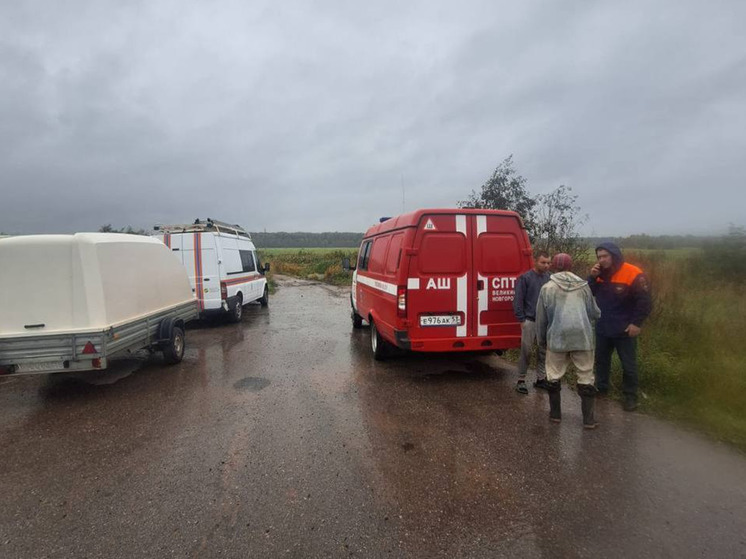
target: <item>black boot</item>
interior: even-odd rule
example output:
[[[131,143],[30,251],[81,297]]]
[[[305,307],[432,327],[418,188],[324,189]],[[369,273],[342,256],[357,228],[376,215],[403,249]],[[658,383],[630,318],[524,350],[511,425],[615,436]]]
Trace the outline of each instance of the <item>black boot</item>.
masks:
[[[550,409],[549,420],[558,424],[561,420],[561,383],[557,381],[547,383],[547,389],[549,397]]]
[[[582,385],[578,384],[578,392],[581,398],[581,406],[583,418],[583,427],[586,429],[594,429],[598,426],[595,420],[595,404],[596,390],[593,385]]]
[[[637,409],[638,405],[637,399],[636,395],[632,394],[625,394],[625,398],[623,408],[626,411],[633,411]]]

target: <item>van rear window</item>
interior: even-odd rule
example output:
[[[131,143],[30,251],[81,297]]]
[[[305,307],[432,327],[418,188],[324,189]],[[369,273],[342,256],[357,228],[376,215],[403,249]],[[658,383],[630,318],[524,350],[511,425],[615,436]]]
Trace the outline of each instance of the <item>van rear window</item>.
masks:
[[[514,235],[506,234],[498,234],[484,233],[479,236],[477,249],[480,263],[479,271],[486,274],[497,273],[516,273],[522,271],[520,246],[517,239]]]
[[[432,274],[449,274],[464,273],[466,266],[466,239],[461,233],[427,233],[423,239],[419,251],[419,268],[421,272]]]

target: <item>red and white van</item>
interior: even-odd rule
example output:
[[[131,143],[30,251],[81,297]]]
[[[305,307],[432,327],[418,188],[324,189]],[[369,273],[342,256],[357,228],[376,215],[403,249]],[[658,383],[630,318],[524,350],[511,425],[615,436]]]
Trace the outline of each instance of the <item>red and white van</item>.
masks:
[[[507,211],[464,209],[424,209],[384,220],[365,233],[359,252],[357,265],[354,269],[351,296],[353,327],[360,328],[364,319],[371,325],[371,348],[376,359],[383,359],[393,346],[407,350],[426,352],[476,351],[499,351],[520,346],[520,325],[513,314],[512,303],[516,278],[533,266],[530,243],[519,214]]]
[[[268,287],[265,275],[270,265],[261,265],[250,235],[243,228],[207,218],[206,222],[198,220],[189,224],[156,226],[157,235],[186,268],[193,291],[196,296],[201,316],[222,312],[233,322],[240,322],[244,305],[256,301],[263,306],[268,306]]]

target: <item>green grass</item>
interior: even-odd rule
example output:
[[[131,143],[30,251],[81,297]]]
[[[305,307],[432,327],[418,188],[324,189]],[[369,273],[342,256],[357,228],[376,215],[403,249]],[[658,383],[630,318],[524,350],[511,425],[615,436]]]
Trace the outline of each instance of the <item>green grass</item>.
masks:
[[[638,344],[638,362],[640,374],[641,409],[655,414],[678,419],[746,451],[746,343],[746,276],[740,263],[746,258],[743,248],[711,246],[703,249],[627,250],[624,255],[628,261],[641,267],[649,277],[654,301],[654,311],[644,325]],[[612,396],[621,399],[621,364],[615,354],[612,364]]]

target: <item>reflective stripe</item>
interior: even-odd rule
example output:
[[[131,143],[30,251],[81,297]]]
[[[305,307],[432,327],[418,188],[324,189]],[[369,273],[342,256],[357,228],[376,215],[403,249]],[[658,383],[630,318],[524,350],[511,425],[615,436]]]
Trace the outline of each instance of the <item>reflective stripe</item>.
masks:
[[[488,336],[488,326],[481,323],[481,316],[483,311],[487,311],[489,307],[489,278],[483,276],[477,272],[477,279],[484,285],[484,289],[478,292],[478,333],[477,331],[478,336]],[[476,231],[477,237],[487,232],[487,215],[478,215],[476,218]]]
[[[408,278],[407,287],[410,290],[416,290],[420,289],[420,278]]]
[[[397,297],[397,285],[367,277],[360,274],[357,275],[357,281],[372,288]]]
[[[488,310],[489,298],[489,278],[478,274],[478,281],[482,282],[484,289],[478,291],[478,336],[488,336],[488,326],[481,323],[481,313]]]
[[[467,236],[466,223],[466,215],[455,215],[456,227],[456,231],[461,233]]]
[[[456,333],[457,337],[466,337],[467,333],[469,317],[468,308],[468,284],[469,274],[468,273],[457,279],[457,310],[463,314],[464,318],[462,325],[457,327]],[[456,215],[455,218],[457,232],[462,233],[466,238],[468,236],[466,215]]]
[[[457,310],[464,314],[464,320],[461,326],[456,327],[456,337],[466,337],[467,333],[468,315],[468,296],[467,298],[468,287],[467,280],[469,275],[464,275],[464,276],[457,278]]]
[[[627,285],[631,285],[643,271],[638,267],[625,262],[615,274],[613,275],[609,281],[611,283],[617,283]],[[596,280],[597,283],[604,283],[604,280],[599,276]]]
[[[476,216],[477,237],[482,234],[487,232],[487,216],[483,215]]]

